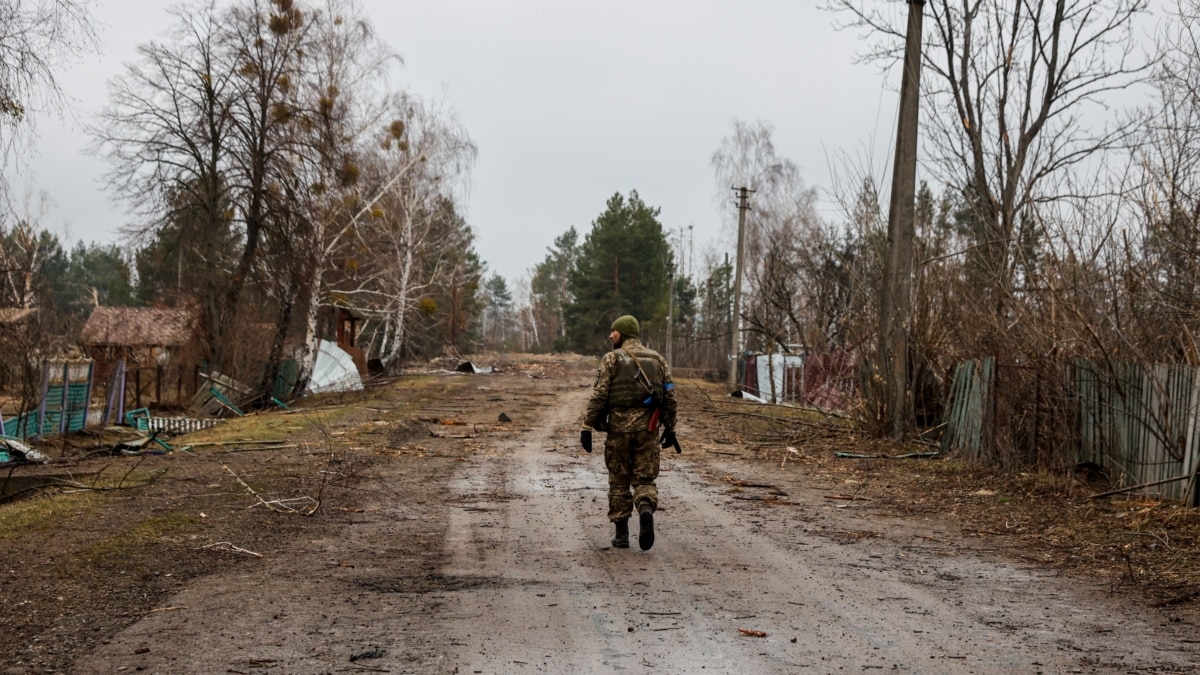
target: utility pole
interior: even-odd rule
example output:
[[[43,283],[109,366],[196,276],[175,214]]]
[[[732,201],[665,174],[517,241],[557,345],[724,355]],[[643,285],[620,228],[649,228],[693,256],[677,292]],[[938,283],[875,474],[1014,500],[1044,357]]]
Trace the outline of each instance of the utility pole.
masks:
[[[667,323],[666,345],[667,359],[668,364],[674,363],[673,346],[674,310],[675,281],[674,280],[674,266],[668,267],[669,297]]]
[[[728,378],[728,384],[732,390],[736,390],[738,386],[737,379],[737,368],[740,357],[740,325],[741,297],[746,213],[750,208],[748,202],[749,196],[754,190],[744,187],[732,188],[738,195],[737,207],[739,212],[738,227],[737,257],[735,262],[734,281],[733,315],[731,319],[730,332],[730,345],[729,349],[731,356]]]
[[[911,320],[912,257],[915,234],[914,214],[923,16],[925,0],[908,0],[908,21],[900,97],[899,115],[889,214],[886,266],[881,306],[879,345],[881,374],[886,382],[885,400],[886,410],[885,419],[892,437],[900,437],[913,430],[912,401],[908,385],[908,336]]]

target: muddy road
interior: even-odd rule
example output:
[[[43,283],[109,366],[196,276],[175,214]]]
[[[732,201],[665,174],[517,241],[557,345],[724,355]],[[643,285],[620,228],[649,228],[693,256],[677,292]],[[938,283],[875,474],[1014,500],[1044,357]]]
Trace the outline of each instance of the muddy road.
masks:
[[[1200,649],[1184,649],[1177,635],[1161,634],[1146,620],[1121,618],[1119,609],[1095,605],[1046,573],[971,557],[940,558],[917,531],[887,532],[809,494],[801,506],[768,507],[738,506],[713,478],[738,469],[667,456],[659,491],[664,497],[656,522],[656,544],[650,551],[610,549],[602,463],[570,449],[571,423],[586,399],[581,391],[555,411],[544,444],[506,447],[505,461],[473,463],[450,486],[463,507],[453,513],[445,544],[451,556],[443,571],[449,577],[471,581],[448,597],[442,629],[453,646],[446,658],[463,672],[794,672],[885,671],[971,673],[1130,671],[1174,663],[1200,665]]]
[[[682,407],[680,429],[685,455],[664,454],[654,548],[611,549],[602,453],[584,454],[577,446],[578,423],[591,378],[585,363],[548,378],[514,372],[479,378],[402,415],[409,421],[457,415],[473,426],[439,426],[430,439],[387,440],[392,449],[364,468],[360,487],[318,519],[277,521],[289,530],[253,555],[240,555],[155,596],[111,633],[82,644],[67,670],[74,672],[239,673],[411,672],[451,673],[734,672],[1084,673],[1189,672],[1200,666],[1197,627],[1107,595],[1094,586],[962,541],[955,523],[882,518],[865,502],[839,502],[797,465],[745,461],[726,453]],[[483,433],[478,423],[504,413],[515,420],[511,426]],[[169,556],[155,573],[171,575]],[[12,660],[6,672],[29,672]],[[400,423],[399,414],[370,424]],[[192,557],[209,554],[191,545]]]

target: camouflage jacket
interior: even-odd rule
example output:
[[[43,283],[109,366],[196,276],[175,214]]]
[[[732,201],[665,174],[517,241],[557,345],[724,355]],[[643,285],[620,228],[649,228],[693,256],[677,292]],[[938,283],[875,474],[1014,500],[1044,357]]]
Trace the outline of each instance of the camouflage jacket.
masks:
[[[661,423],[674,428],[678,406],[668,363],[660,354],[643,346],[638,339],[626,338],[621,346],[605,354],[600,362],[593,391],[586,410],[583,422],[585,428],[600,428],[607,431],[628,432],[648,429],[653,409],[643,406],[615,407],[609,406],[609,396],[614,378],[619,376],[621,361],[630,359],[629,351],[635,354],[641,363],[651,359],[657,360],[657,368],[650,368],[661,374]],[[607,429],[604,423],[607,416]]]

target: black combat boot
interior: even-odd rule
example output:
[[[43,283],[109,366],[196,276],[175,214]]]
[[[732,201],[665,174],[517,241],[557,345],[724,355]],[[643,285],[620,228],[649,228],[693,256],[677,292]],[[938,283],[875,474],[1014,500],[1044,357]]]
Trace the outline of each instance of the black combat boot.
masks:
[[[653,526],[653,508],[648,504],[643,504],[639,509],[639,520],[640,528],[638,540],[641,551],[649,550],[653,545],[655,536]]]
[[[611,543],[613,548],[629,548],[629,534],[628,519],[614,521],[615,527],[615,535]]]

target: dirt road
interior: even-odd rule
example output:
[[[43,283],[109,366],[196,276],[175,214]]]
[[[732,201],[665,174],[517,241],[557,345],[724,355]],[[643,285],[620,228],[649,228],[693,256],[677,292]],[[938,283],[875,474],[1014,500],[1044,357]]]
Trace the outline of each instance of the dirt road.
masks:
[[[726,460],[709,445],[690,445],[683,456],[664,455],[656,545],[649,551],[610,549],[602,455],[580,453],[576,442],[578,418],[587,394],[587,374],[573,373],[568,382],[532,380],[498,397],[482,386],[469,403],[482,416],[502,405],[527,425],[521,434],[497,435],[467,454],[438,460],[446,471],[407,481],[410,463],[382,463],[372,483],[383,487],[359,507],[256,560],[194,580],[74,663],[73,672],[250,673],[384,672],[490,673],[695,672],[828,673],[880,670],[915,673],[1064,673],[1187,672],[1200,665],[1195,627],[1165,622],[1154,610],[1130,607],[1042,568],[1004,561],[986,550],[964,553],[949,525],[878,518],[865,506],[835,502],[794,468]],[[771,503],[756,496],[767,487],[783,497]],[[679,435],[687,445],[690,423],[685,413]],[[730,475],[746,487],[731,491]]]

